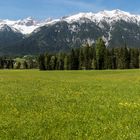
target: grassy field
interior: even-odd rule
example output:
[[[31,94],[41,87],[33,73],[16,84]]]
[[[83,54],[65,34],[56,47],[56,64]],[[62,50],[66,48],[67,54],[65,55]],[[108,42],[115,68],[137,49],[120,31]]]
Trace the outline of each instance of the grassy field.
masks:
[[[5,70],[0,72],[0,140],[14,140],[12,139],[20,140],[140,140],[140,70],[107,71],[63,71],[41,72],[36,70],[26,71],[11,71]]]

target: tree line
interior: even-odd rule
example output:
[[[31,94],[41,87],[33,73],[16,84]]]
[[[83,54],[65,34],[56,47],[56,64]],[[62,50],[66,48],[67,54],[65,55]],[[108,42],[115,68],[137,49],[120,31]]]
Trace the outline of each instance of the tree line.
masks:
[[[42,70],[94,70],[113,69],[131,69],[140,68],[140,49],[138,48],[127,48],[127,46],[128,45],[124,44],[124,47],[114,48],[107,48],[105,45],[105,43],[102,38],[99,38],[96,42],[95,46],[91,46],[88,44],[85,45],[80,48],[74,49],[72,49],[70,53],[63,53],[51,54],[47,53],[43,54],[40,54],[38,60],[39,69]]]
[[[112,48],[106,48],[105,43],[102,38],[100,38],[97,40],[95,45],[91,45],[87,44],[79,48],[73,49],[71,49],[71,51],[67,53],[61,52],[55,54],[47,53],[41,54],[37,57],[38,56],[28,56],[11,58],[9,57],[0,57],[0,69],[30,69],[51,70],[93,70],[114,69],[135,69],[140,68],[140,49],[138,48],[128,48],[126,44],[124,44],[124,47]]]
[[[37,58],[35,58],[31,56],[26,56],[22,57],[17,57],[13,58],[7,57],[0,57],[0,69],[37,69],[38,67],[38,63]]]

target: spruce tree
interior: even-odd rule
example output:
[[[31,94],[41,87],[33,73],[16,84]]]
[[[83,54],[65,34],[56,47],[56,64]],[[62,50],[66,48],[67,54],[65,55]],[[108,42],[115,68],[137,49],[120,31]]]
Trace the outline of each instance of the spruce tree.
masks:
[[[56,66],[56,57],[55,56],[51,56],[50,62],[49,66],[50,64],[50,69],[53,70],[55,70]]]
[[[105,67],[105,61],[106,57],[105,59],[106,48],[105,43],[102,38],[99,38],[96,43],[96,55],[97,69],[104,69]]]
[[[39,69],[42,70],[46,70],[45,65],[45,57],[42,53],[41,55],[40,53],[38,61],[39,63]]]

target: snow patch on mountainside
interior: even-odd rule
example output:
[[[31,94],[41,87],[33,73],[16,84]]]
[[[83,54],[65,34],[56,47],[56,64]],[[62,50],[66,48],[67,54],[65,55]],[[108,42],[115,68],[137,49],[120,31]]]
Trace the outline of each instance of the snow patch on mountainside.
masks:
[[[10,27],[6,24],[0,24],[0,31],[7,31],[8,32],[12,31],[18,33],[16,32],[20,33],[20,31],[15,28],[11,27]]]
[[[7,25],[13,29],[15,29],[15,30],[24,34],[30,34],[31,33],[36,29],[40,27],[45,25],[45,22],[40,22],[35,20],[30,17],[27,18],[22,20],[20,20],[14,21],[6,19],[7,20],[0,20],[0,29],[3,25]]]

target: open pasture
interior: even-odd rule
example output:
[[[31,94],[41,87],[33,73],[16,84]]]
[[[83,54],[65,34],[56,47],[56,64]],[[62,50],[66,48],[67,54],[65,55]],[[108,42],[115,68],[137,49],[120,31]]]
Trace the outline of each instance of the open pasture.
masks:
[[[49,71],[25,70],[1,70],[0,73],[0,140],[14,140],[12,139],[21,140],[95,140],[140,140],[140,70],[124,70],[110,71],[112,70],[104,71]]]

